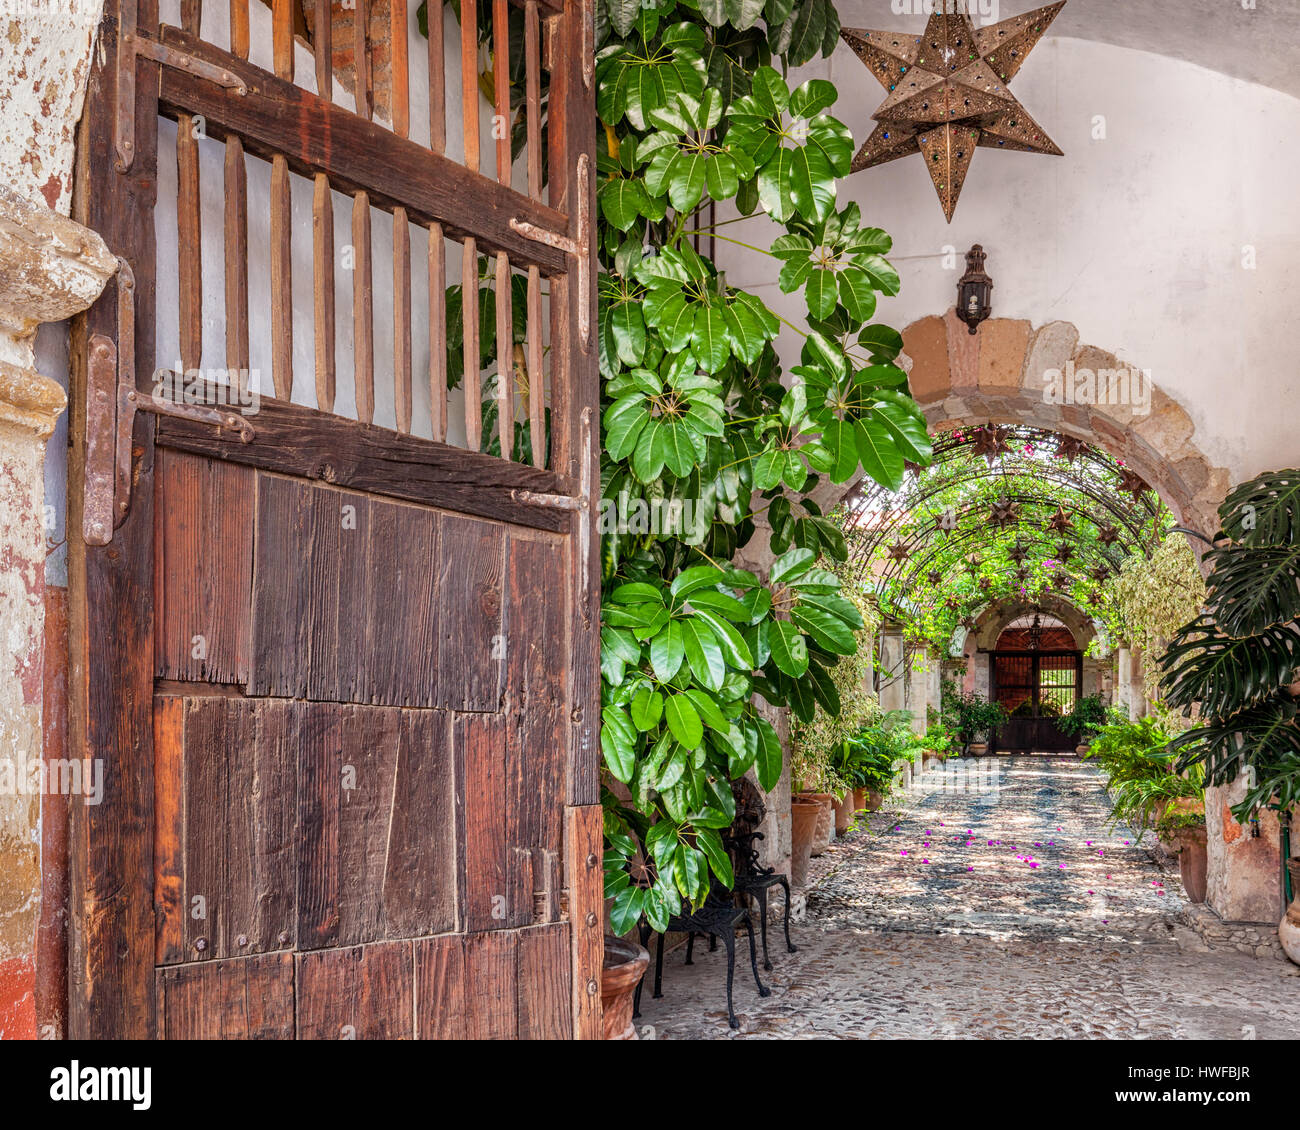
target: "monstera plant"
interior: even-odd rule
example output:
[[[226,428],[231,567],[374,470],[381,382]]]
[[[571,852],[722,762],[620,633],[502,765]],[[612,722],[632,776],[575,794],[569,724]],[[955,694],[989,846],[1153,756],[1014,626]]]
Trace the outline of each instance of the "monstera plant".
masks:
[[[1176,632],[1161,661],[1166,702],[1183,709],[1199,705],[1200,723],[1172,740],[1182,767],[1203,763],[1209,783],[1220,786],[1246,774],[1248,785],[1243,801],[1232,810],[1241,821],[1268,807],[1285,812],[1300,804],[1300,721],[1295,686],[1300,666],[1300,469],[1264,474],[1234,489],[1220,509],[1222,528],[1215,547],[1205,553],[1210,568],[1205,611]]]
[[[908,394],[897,331],[871,323],[878,295],[898,293],[886,232],[864,225],[857,205],[838,206],[836,180],[848,172],[854,144],[847,129],[829,113],[838,96],[832,83],[816,79],[791,89],[782,72],[834,47],[839,24],[828,0],[600,0],[597,26],[596,101],[599,118],[599,341],[603,396],[601,529],[603,558],[602,657],[606,891],[615,932],[624,933],[644,915],[654,928],[734,878],[722,836],[735,817],[731,782],[751,771],[770,790],[782,773],[782,744],[758,702],[789,707],[803,720],[840,709],[832,668],[854,650],[862,619],[829,566],[847,557],[843,535],[810,497],[824,477],[842,483],[861,470],[891,487],[901,484],[906,460],[925,464],[931,455],[924,418]],[[784,322],[755,294],[732,285],[706,252],[717,240],[769,255],[783,291],[802,292],[808,318],[788,328],[805,338],[798,362],[784,376],[773,343]],[[767,549],[774,560],[763,577],[732,564],[745,547]],[[742,243],[726,225],[753,214],[759,219],[744,230],[772,234],[758,243]]]

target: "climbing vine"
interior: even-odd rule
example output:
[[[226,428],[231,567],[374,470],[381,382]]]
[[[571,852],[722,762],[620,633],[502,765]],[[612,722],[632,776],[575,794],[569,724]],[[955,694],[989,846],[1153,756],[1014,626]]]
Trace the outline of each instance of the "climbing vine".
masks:
[[[787,70],[833,48],[840,24],[828,0],[600,0],[597,25],[596,101],[599,118],[599,341],[603,394],[601,535],[604,567],[602,744],[606,773],[606,888],[614,931],[626,932],[642,914],[659,930],[682,905],[702,902],[713,880],[733,881],[721,835],[735,816],[730,782],[753,769],[765,789],[776,785],[784,757],[775,729],[758,713],[757,695],[811,724],[819,707],[833,716],[842,708],[836,665],[855,651],[864,618],[828,566],[847,558],[843,534],[810,497],[823,477],[842,483],[862,469],[882,483],[901,485],[905,461],[929,461],[926,426],[895,360],[903,344],[895,329],[869,324],[878,294],[898,292],[887,233],[866,224],[856,205],[838,206],[836,180],[849,171],[853,138],[831,113],[838,91],[824,79],[789,86]],[[715,241],[739,243],[770,256],[784,292],[800,294],[807,311],[800,362],[784,374],[773,344],[783,321],[755,294],[731,285],[706,252]],[[760,539],[776,558],[765,578],[731,564],[737,553]],[[752,215],[778,224],[775,241],[741,241],[725,226]]]

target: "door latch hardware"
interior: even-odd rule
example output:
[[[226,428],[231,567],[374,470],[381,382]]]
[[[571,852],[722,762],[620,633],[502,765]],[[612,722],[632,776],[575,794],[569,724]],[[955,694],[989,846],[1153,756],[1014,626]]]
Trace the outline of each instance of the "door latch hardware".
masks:
[[[577,319],[579,336],[584,349],[591,344],[590,303],[591,299],[590,240],[591,211],[589,198],[590,184],[589,159],[587,153],[581,153],[577,163],[577,237],[575,238],[541,227],[518,217],[512,217],[509,221],[510,228],[526,238],[546,244],[576,258],[577,292]]]
[[[102,333],[93,334],[88,342],[83,524],[83,539],[89,545],[106,545],[129,511],[133,474],[132,442],[136,412],[143,411],[196,421],[236,432],[241,441],[248,444],[256,435],[253,425],[240,414],[221,411],[206,405],[175,402],[136,390],[134,334],[134,276],[128,262],[118,257],[117,343]]]

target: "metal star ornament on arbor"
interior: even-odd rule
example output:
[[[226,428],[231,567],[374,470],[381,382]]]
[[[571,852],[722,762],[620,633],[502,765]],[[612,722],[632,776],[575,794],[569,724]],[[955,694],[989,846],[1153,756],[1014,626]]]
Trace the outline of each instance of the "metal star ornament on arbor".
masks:
[[[854,158],[850,169],[855,172],[917,152],[922,153],[948,222],[952,216],[976,146],[1058,155],[1062,152],[1027,113],[1006,86],[1066,2],[1061,1],[977,30],[965,12],[935,11],[921,36],[898,32],[843,28],[839,34],[889,93],[873,116],[878,124]]]
[[[1064,510],[1063,506],[1059,506],[1047,524],[1047,528],[1055,532],[1064,534],[1073,529],[1074,525]]]

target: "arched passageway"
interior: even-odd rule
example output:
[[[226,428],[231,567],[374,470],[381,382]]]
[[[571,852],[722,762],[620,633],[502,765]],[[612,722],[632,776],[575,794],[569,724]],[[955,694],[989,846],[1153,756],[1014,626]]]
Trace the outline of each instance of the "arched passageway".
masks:
[[[1209,538],[1218,528],[1217,509],[1230,487],[1230,472],[1207,457],[1197,442],[1196,426],[1189,413],[1137,363],[1081,341],[1077,326],[1059,320],[1036,326],[1027,321],[992,318],[982,324],[973,336],[951,310],[915,321],[902,332],[911,392],[922,406],[938,447],[983,425],[1037,430],[1079,444],[1125,469],[1133,484],[1145,487],[1152,525],[1163,508],[1175,524]],[[1265,921],[1275,917],[1282,834],[1276,819],[1267,813],[1248,831],[1227,810],[1244,795],[1244,779],[1230,786],[1206,790],[1209,855],[1209,902],[1224,920]],[[1125,651],[1114,656],[1115,696],[1127,695],[1140,713],[1142,674],[1138,657]],[[1141,530],[1098,511],[1092,514],[1094,532],[1112,522],[1120,533],[1113,547],[1131,551],[1143,541]],[[929,562],[903,535],[896,559],[885,568],[918,577]],[[820,500],[825,506],[852,502],[859,483],[824,488]],[[1054,533],[1044,514],[1032,536],[1041,545]],[[1114,568],[1116,553],[1105,553],[1108,558],[1080,568]],[[967,533],[973,548],[987,532],[987,525]],[[1192,538],[1192,548],[1199,553],[1204,543]]]

